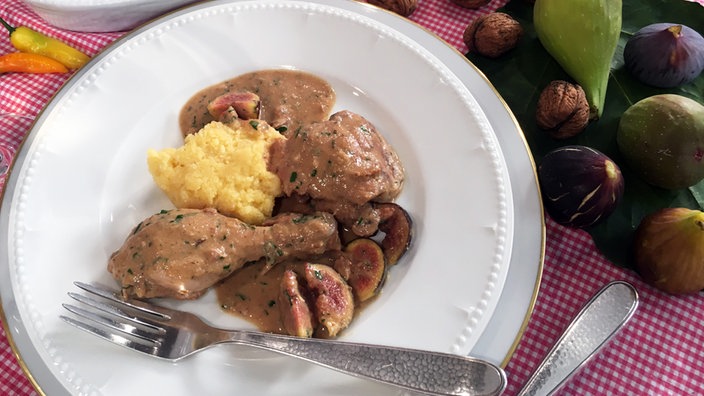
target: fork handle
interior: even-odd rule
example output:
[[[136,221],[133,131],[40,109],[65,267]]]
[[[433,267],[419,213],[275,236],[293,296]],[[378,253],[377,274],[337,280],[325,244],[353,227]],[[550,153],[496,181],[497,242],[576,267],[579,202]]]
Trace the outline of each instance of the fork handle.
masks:
[[[299,358],[340,372],[404,388],[412,391],[435,395],[499,395],[506,386],[506,377],[504,371],[497,366],[484,360],[451,354],[403,348],[308,338],[302,338],[264,333],[244,331],[226,331],[226,338],[222,341],[246,345],[268,350]]]

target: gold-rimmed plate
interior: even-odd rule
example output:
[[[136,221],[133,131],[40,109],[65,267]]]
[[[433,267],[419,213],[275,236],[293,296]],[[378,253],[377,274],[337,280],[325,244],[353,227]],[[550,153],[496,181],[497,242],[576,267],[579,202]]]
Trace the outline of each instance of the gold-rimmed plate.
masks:
[[[174,394],[394,394],[390,389],[277,356],[224,346],[175,364],[144,357],[81,333],[57,320],[73,280],[112,282],[104,267],[108,257],[138,221],[170,204],[154,185],[146,168],[145,149],[180,145],[177,117],[180,106],[198,89],[244,72],[263,68],[286,67],[308,71],[330,81],[339,98],[335,108],[355,111],[370,119],[396,148],[407,169],[408,182],[399,201],[416,220],[416,241],[410,253],[394,268],[381,296],[358,317],[342,338],[466,354],[472,352],[501,363],[510,352],[534,300],[541,267],[544,231],[533,165],[514,119],[485,79],[459,55],[434,36],[398,17],[354,2],[278,1],[212,1],[183,9],[137,29],[100,54],[65,85],[38,118],[20,152],[8,182],[0,217],[5,254],[0,262],[3,309],[20,354],[39,385],[52,394],[145,394],[159,391]],[[245,327],[249,324],[221,313],[212,293],[197,301],[178,304],[222,326]],[[516,264],[516,250],[523,258]]]

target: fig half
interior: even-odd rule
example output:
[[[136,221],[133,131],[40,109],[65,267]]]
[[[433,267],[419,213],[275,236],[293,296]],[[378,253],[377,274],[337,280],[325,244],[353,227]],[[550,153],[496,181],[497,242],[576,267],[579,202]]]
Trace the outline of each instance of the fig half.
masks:
[[[216,120],[220,119],[224,114],[228,114],[229,110],[233,110],[238,118],[248,120],[260,118],[261,110],[261,102],[259,96],[251,92],[232,92],[221,95],[215,98],[207,105],[207,109],[210,115]]]
[[[375,296],[378,292],[385,278],[386,271],[385,258],[382,248],[374,240],[366,238],[358,238],[346,245],[344,250],[350,260],[350,267],[349,276],[346,282],[351,286],[355,296],[359,302],[365,301]]]
[[[313,316],[304,293],[304,289],[300,287],[297,275],[293,270],[286,270],[282,276],[278,298],[278,303],[284,328],[289,335],[306,338],[312,337],[314,332],[313,321]]]
[[[543,159],[538,171],[539,181],[545,208],[550,216],[560,224],[576,228],[584,228],[597,224],[609,216],[620,202],[624,189],[624,181],[619,167],[606,155],[594,149],[585,146],[573,145],[559,148],[548,153]]]
[[[353,318],[355,309],[354,296],[351,288],[338,272],[331,267],[320,264],[306,263],[303,269],[303,274],[307,287],[313,298],[311,302],[317,323],[314,336],[321,338],[334,338],[341,331],[348,327]]]
[[[704,289],[704,212],[686,208],[666,208],[655,212],[644,218],[637,228],[634,241],[634,258],[636,266],[644,280],[656,288],[671,294],[682,294],[693,293]]]
[[[382,249],[386,258],[387,265],[391,266],[397,263],[400,259],[408,250],[412,242],[412,219],[407,211],[397,204],[393,203],[375,203],[374,207],[379,214],[380,219],[379,228],[385,235],[381,242]]]

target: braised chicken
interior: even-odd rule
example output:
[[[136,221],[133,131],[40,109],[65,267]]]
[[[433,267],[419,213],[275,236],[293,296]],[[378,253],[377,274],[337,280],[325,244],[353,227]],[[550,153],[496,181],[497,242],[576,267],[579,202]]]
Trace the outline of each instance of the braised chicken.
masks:
[[[119,283],[125,296],[142,298],[165,297],[180,299],[196,299],[212,286],[246,264],[263,259],[270,265],[292,258],[304,258],[340,248],[337,224],[331,214],[317,213],[312,215],[287,214],[271,218],[264,226],[252,226],[237,219],[224,216],[211,209],[177,209],[156,214],[146,219],[135,228],[118,251],[112,254],[108,264],[108,270]]]
[[[351,324],[358,303],[365,303],[379,293],[388,267],[396,263],[409,247],[412,234],[411,219],[405,210],[392,202],[399,196],[404,183],[404,169],[396,153],[370,121],[350,111],[341,111],[328,117],[335,101],[335,93],[327,82],[306,72],[282,70],[265,70],[245,74],[204,89],[190,99],[180,113],[179,124],[184,135],[199,133],[210,121],[243,122],[257,132],[261,122],[266,122],[283,135],[252,157],[259,168],[263,164],[282,189],[268,195],[278,200],[278,214],[256,226],[220,214],[214,209],[176,209],[155,214],[136,226],[120,248],[109,257],[108,270],[121,286],[124,297],[196,299],[214,285],[220,307],[255,324],[261,330],[303,337],[335,338]],[[378,230],[381,243],[365,237],[375,235]]]
[[[283,192],[288,196],[306,196],[311,198],[310,205],[312,209],[332,213],[339,222],[362,236],[370,235],[376,232],[380,218],[369,202],[390,202],[398,196],[403,186],[404,170],[396,153],[371,123],[363,117],[350,111],[341,111],[332,115],[328,121],[314,123],[293,131],[287,131],[287,139],[276,142],[270,147],[269,170],[278,175],[282,183]]]

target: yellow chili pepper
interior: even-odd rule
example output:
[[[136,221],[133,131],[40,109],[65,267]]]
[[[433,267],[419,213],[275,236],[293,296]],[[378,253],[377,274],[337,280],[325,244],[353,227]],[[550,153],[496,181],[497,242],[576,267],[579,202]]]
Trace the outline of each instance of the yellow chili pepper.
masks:
[[[0,56],[0,73],[12,72],[35,73],[66,73],[70,70],[61,63],[51,58],[37,54],[16,52]]]
[[[90,59],[87,55],[76,49],[61,41],[47,36],[41,33],[24,26],[16,27],[11,26],[0,17],[0,23],[10,32],[10,40],[14,47],[22,52],[37,54],[45,56],[54,59],[70,69],[77,69],[84,65]]]

